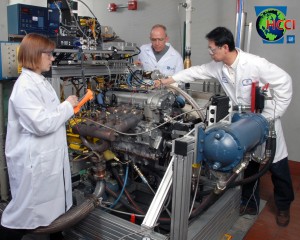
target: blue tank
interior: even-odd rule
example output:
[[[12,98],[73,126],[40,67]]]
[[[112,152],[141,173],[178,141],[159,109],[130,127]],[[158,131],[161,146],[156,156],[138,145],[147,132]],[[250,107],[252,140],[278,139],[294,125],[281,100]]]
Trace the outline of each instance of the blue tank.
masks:
[[[265,142],[267,138],[269,130],[269,123],[262,115],[253,113],[241,114],[236,113],[232,118],[232,124],[218,124],[214,127],[210,128],[205,132],[203,150],[204,159],[213,170],[224,172],[229,172],[241,162],[246,152],[253,150],[259,145]]]

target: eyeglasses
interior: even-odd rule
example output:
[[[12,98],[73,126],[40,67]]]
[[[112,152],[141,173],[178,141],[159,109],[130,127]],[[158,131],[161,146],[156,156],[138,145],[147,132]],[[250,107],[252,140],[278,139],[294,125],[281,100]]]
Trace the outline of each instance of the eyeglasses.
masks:
[[[208,51],[210,55],[214,55],[217,49],[221,49],[221,48],[219,45],[218,47],[211,49],[212,48],[208,48]]]
[[[167,38],[150,38],[151,41],[154,42],[158,41],[161,42],[165,40]]]
[[[54,51],[43,51],[45,52],[41,52],[46,54],[48,54],[46,55],[50,58],[53,57]]]

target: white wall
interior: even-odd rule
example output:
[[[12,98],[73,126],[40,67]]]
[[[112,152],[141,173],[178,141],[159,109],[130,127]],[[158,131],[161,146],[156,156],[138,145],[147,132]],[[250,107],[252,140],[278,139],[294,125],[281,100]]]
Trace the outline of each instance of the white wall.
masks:
[[[128,1],[120,0],[114,0],[116,1],[106,0],[99,1],[91,0],[83,0],[92,10],[97,17],[101,25],[106,25],[111,26],[120,38],[128,42],[133,42],[139,45],[149,41],[149,33],[152,26],[158,23],[163,23],[167,27],[169,35],[173,44],[175,44],[181,53],[182,39],[182,30],[180,13],[184,11],[182,8],[178,10],[178,1],[170,0],[138,1],[138,11],[131,11],[126,8],[121,8],[116,12],[110,12],[107,10],[108,4],[113,2],[117,4],[125,5]],[[79,2],[78,7],[79,15],[91,16],[89,10]]]
[[[250,48],[250,52],[264,57],[286,70],[293,77],[293,84],[294,94],[292,102],[287,112],[283,118],[283,126],[288,147],[289,153],[289,159],[300,161],[300,153],[298,135],[300,132],[300,125],[298,121],[300,118],[300,108],[298,103],[300,102],[300,82],[298,78],[300,71],[299,65],[300,61],[300,50],[299,39],[300,19],[299,15],[300,7],[299,0],[280,0],[276,1],[270,0],[245,0],[244,3],[248,21],[253,23],[253,28]],[[87,4],[97,17],[101,25],[106,25],[111,26],[120,38],[128,42],[136,42],[138,46],[149,41],[149,33],[151,26],[157,23],[161,23],[167,26],[171,44],[180,52],[182,52],[183,38],[183,23],[185,19],[185,9],[179,6],[180,0],[138,0],[138,11],[130,11],[126,9],[120,9],[116,12],[109,12],[107,9],[108,4],[113,2],[117,4],[127,5],[127,0],[81,0]],[[235,32],[236,0],[193,0],[194,11],[192,13],[192,34],[191,38],[192,54],[192,65],[204,63],[210,60],[207,50],[207,42],[205,38],[206,33],[218,26],[224,26]],[[287,18],[296,19],[297,23],[297,30],[292,33],[296,35],[296,44],[284,45],[275,44],[267,45],[263,44],[255,28],[256,16],[254,6],[262,6],[275,5],[288,6]],[[41,6],[46,6],[46,0],[29,0],[25,1],[10,0],[9,4],[18,3],[16,2]],[[78,7],[79,15],[86,16],[93,16],[87,8],[79,2]],[[4,16],[1,12],[0,16]]]
[[[46,7],[47,5],[47,0],[8,0],[9,5],[20,3],[25,4],[37,6]]]
[[[0,12],[0,41],[7,41],[8,37],[7,28],[7,13],[6,11],[2,11],[2,12]],[[6,9],[7,3],[8,5],[8,0],[1,0],[0,2],[0,11],[1,11],[1,9]]]

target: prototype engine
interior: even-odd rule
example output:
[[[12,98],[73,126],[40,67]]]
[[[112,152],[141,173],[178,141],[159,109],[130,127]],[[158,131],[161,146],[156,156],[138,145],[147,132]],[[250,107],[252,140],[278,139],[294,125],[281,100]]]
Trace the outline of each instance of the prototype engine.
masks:
[[[135,92],[125,91],[106,91],[104,99],[106,107],[101,111],[89,112],[90,117],[86,117],[79,123],[72,127],[72,132],[78,134],[82,137],[89,137],[103,139],[102,147],[105,141],[107,147],[100,149],[103,151],[108,149],[113,150],[118,153],[122,153],[126,160],[148,164],[150,160],[154,161],[158,161],[164,154],[167,143],[171,138],[173,126],[170,122],[172,118],[178,114],[181,110],[174,106],[175,102],[175,96],[172,92],[165,90],[160,91]],[[92,149],[99,149],[100,145],[90,143],[88,146],[93,146]]]
[[[69,146],[73,150],[72,157],[73,173],[76,175],[83,168],[82,163],[89,164],[88,158],[96,156],[100,162],[105,162],[105,165],[116,165],[121,162],[126,163],[131,163],[134,169],[132,173],[135,179],[134,173],[144,177],[140,178],[145,181],[147,176],[150,180],[150,192],[158,186],[164,171],[170,160],[171,144],[172,140],[180,136],[182,136],[193,128],[194,122],[183,117],[182,111],[176,103],[176,96],[172,91],[164,90],[152,90],[136,92],[120,90],[116,91],[110,90],[105,93],[100,101],[102,104],[97,111],[95,106],[88,111],[82,112],[80,116],[70,121],[70,125],[68,134]],[[83,161],[78,161],[78,159],[86,159]]]

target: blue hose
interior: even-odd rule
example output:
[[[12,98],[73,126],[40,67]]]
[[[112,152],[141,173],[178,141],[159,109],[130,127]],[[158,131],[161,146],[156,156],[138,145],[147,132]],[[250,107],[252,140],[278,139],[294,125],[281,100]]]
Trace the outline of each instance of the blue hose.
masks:
[[[123,195],[125,188],[126,184],[127,186],[128,174],[129,168],[129,164],[127,164],[125,176],[123,187],[119,195],[115,201],[114,202],[109,208],[114,208],[121,198],[122,194]]]

